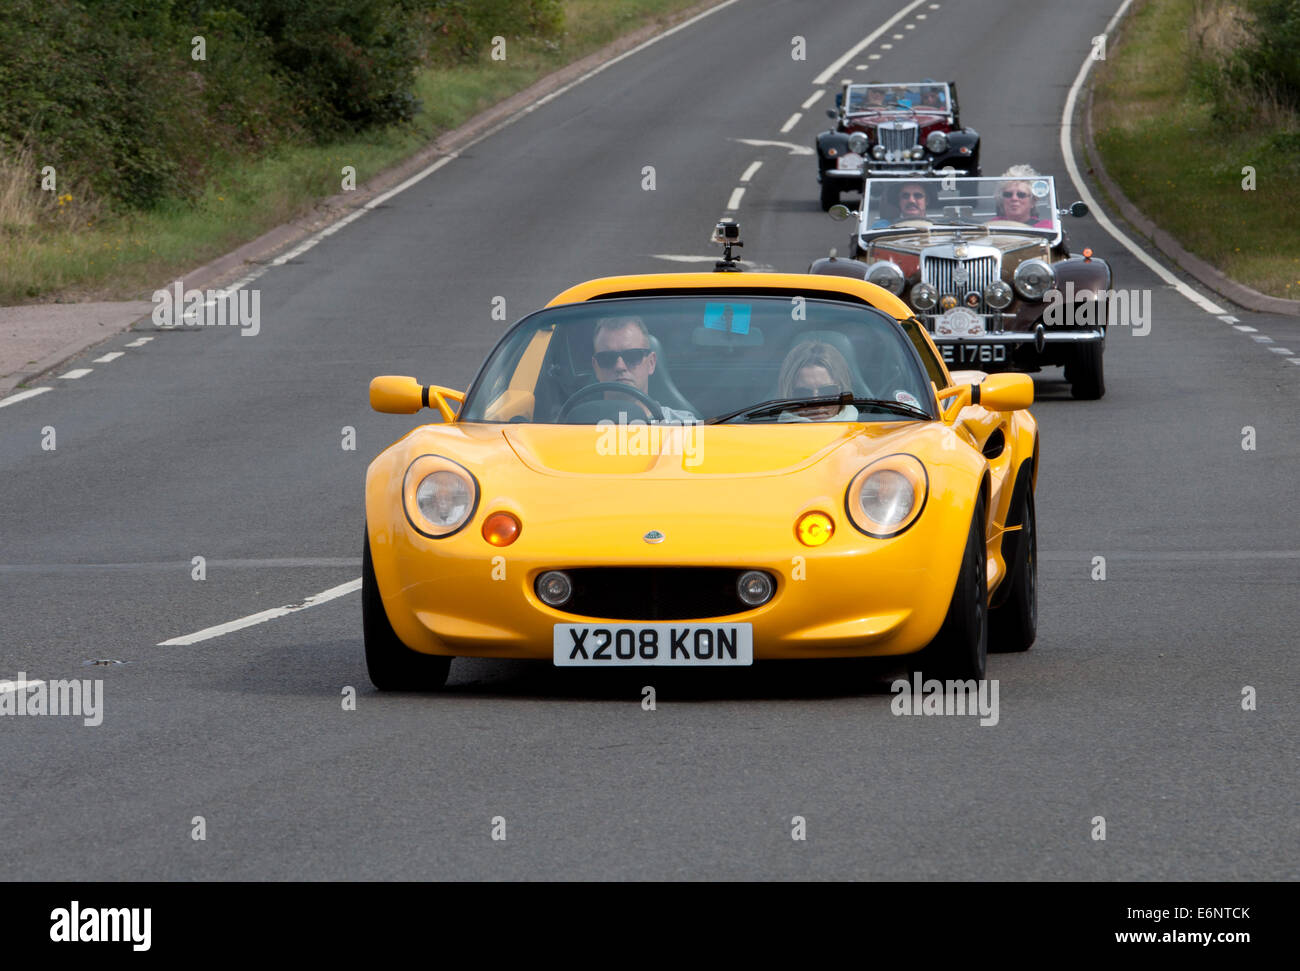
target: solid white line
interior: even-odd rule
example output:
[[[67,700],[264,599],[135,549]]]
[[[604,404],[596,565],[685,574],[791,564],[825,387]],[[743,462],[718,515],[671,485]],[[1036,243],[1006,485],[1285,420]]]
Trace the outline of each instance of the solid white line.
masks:
[[[746,190],[744,187],[738,187],[733,190],[726,207],[727,211],[733,211],[738,210],[742,198]]]
[[[743,183],[748,183],[757,172],[762,165],[762,161],[754,161],[749,165],[741,176],[739,181]]]
[[[80,369],[73,369],[59,376],[62,379],[74,380],[79,379],[92,372],[94,370],[90,368],[82,368]]]
[[[15,692],[44,684],[44,680],[24,680],[18,681],[0,680],[0,693],[4,693]]]
[[[895,23],[921,4],[925,0],[913,0],[860,42],[835,61],[814,79],[813,83],[819,85],[825,83],[860,52],[891,28]]]
[[[358,578],[307,598],[301,603],[274,608],[189,634],[160,642],[157,646],[186,646],[217,637],[315,606],[359,590],[362,579]]]
[[[1090,48],[1068,93],[1062,116],[1060,131],[1060,145],[1068,173],[1082,199],[1103,229],[1119,242],[1161,279],[1183,296],[1208,313],[1216,315],[1226,314],[1226,310],[1200,294],[1184,283],[1119,230],[1099,206],[1086,185],[1075,160],[1072,142],[1072,121],[1079,93],[1091,70],[1094,62]],[[1133,0],[1124,1],[1102,31],[1109,36]]]
[[[127,347],[140,347],[154,339],[150,336],[146,336],[138,339],[125,345]]]
[[[804,110],[810,109],[814,105],[825,95],[826,91],[825,89],[819,89],[810,96],[801,106]]]
[[[108,363],[124,355],[123,351],[119,351],[115,352],[111,352],[99,358],[94,359],[94,363]]]
[[[53,389],[47,386],[22,391],[4,398],[0,400],[0,408],[15,404],[19,402],[52,390]]]
[[[785,123],[780,129],[780,133],[783,134],[788,133],[798,122],[802,116],[801,112],[795,112]]]

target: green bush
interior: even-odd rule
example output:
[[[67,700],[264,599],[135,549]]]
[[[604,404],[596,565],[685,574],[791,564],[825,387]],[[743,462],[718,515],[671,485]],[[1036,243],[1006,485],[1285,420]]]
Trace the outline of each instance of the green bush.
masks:
[[[1300,0],[1249,0],[1247,8],[1253,19],[1251,28],[1252,40],[1241,52],[1241,60],[1246,72],[1257,88],[1268,91],[1292,109],[1300,109]]]

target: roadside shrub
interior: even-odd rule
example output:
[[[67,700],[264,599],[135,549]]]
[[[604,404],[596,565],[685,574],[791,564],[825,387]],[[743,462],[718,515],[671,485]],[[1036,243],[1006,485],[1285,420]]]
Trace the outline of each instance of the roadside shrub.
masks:
[[[1300,109],[1300,0],[1248,0],[1248,10],[1253,20],[1250,40],[1241,51],[1241,59],[1248,75],[1259,89],[1270,91],[1289,108]]]

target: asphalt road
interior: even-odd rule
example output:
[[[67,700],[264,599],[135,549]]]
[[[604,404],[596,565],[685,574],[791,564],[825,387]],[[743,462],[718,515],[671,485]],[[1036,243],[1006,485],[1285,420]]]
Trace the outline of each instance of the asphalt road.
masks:
[[[810,146],[841,78],[958,80],[964,119],[982,132],[985,172],[1026,161],[1057,177],[1064,203],[1073,200],[1057,138],[1068,87],[1117,1],[919,4],[821,85],[813,79],[907,3],[902,0],[740,0],[616,64],[470,148],[429,177],[260,279],[262,331],[138,329],[69,364],[92,372],[0,411],[0,678],[103,678],[103,724],[65,717],[0,717],[0,817],[9,879],[733,878],[1294,879],[1297,875],[1296,629],[1300,531],[1293,501],[1300,466],[1299,367],[1256,336],[1300,353],[1300,322],[1235,311],[1238,327],[1206,313],[1166,286],[1088,218],[1072,223],[1072,239],[1113,260],[1117,286],[1154,291],[1150,335],[1111,334],[1105,399],[1075,403],[1054,370],[1036,381],[1043,446],[1038,499],[1041,563],[1039,642],[1028,654],[990,658],[1000,689],[1000,722],[891,715],[890,671],[853,665],[770,665],[728,675],[560,673],[543,663],[456,661],[444,695],[378,695],[366,679],[357,593],[185,647],[160,642],[305,598],[359,576],[363,474],[369,459],[417,421],[368,411],[368,379],[389,372],[463,388],[508,322],[491,318],[496,296],[515,320],[572,283],[604,274],[686,268],[660,255],[712,256],[707,236],[737,187],[748,261],[795,271],[848,237],[818,209],[813,156],[741,139]],[[640,707],[645,683],[657,686],[657,711]],[[806,818],[807,840],[791,839],[792,816]],[[193,557],[206,558],[206,580],[192,580]],[[506,840],[492,840],[493,817],[505,817]],[[806,39],[806,61],[791,58],[794,37]],[[356,450],[341,448],[345,425],[356,429]]]

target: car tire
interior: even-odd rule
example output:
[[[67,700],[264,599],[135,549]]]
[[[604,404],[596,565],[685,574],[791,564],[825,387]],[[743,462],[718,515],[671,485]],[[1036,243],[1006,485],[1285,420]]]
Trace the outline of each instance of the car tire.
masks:
[[[365,534],[362,570],[362,605],[365,654],[370,681],[381,691],[427,691],[440,689],[446,684],[452,657],[423,654],[412,650],[403,643],[393,629],[386,613],[378,587],[371,558],[368,528]]]
[[[985,505],[982,495],[976,505],[952,598],[942,628],[920,656],[922,674],[940,679],[979,680],[985,676],[989,635],[985,532]]]
[[[834,185],[833,181],[824,175],[820,187],[820,205],[823,210],[827,211],[839,202],[840,194],[839,188]]]
[[[1016,546],[1015,562],[1010,564],[1007,581],[1009,593],[1000,606],[990,612],[990,651],[1002,653],[1022,652],[1028,650],[1036,640],[1037,604],[1037,536],[1034,500],[1032,489],[1026,489],[1018,516],[1021,527]]]
[[[1105,392],[1103,359],[1104,341],[1094,341],[1086,343],[1075,349],[1074,357],[1067,367],[1066,379],[1070,381],[1072,397],[1079,400],[1096,400],[1102,398]]]

